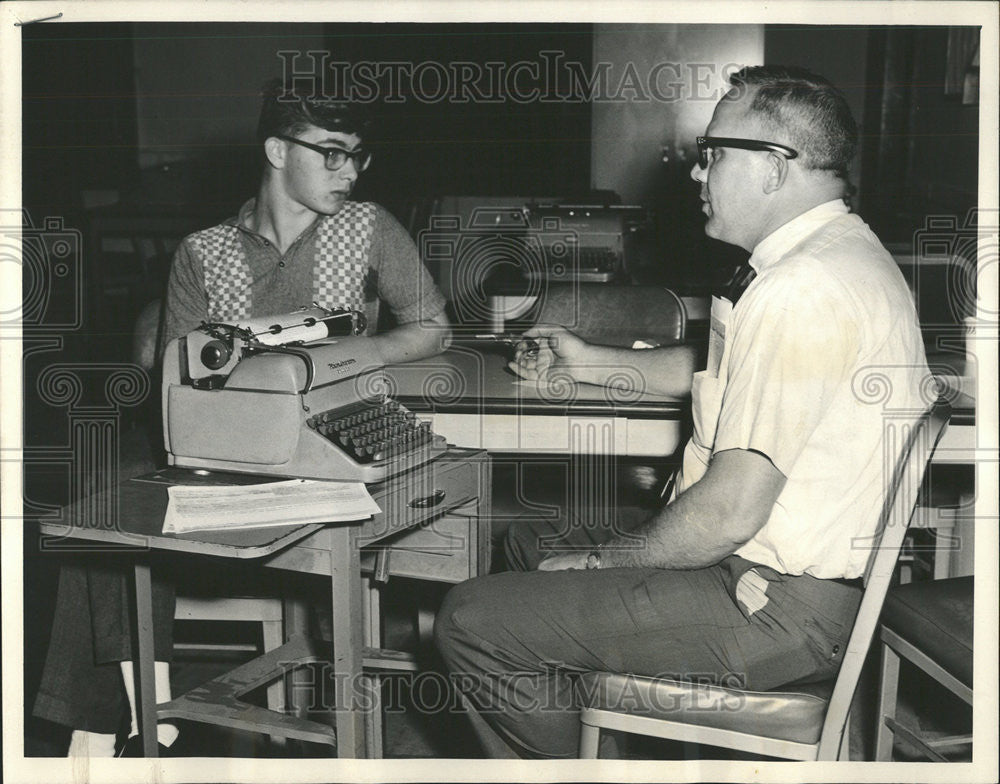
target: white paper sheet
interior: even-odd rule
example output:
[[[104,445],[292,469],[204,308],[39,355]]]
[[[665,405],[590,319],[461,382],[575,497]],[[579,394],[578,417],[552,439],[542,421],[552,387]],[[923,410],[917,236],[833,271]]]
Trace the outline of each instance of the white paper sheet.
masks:
[[[362,520],[381,511],[364,484],[295,479],[287,481],[253,485],[231,486],[193,486],[175,485],[168,488],[169,500],[162,531],[175,534],[197,531],[243,529],[287,525]]]

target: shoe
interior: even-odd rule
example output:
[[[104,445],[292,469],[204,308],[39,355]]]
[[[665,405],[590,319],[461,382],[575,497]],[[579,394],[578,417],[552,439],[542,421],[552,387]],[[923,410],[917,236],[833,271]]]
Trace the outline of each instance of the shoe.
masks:
[[[145,756],[143,752],[143,742],[141,733],[127,738],[116,747],[115,757],[124,758],[142,758]],[[158,757],[163,758],[171,757],[175,756],[174,747],[176,742],[168,746],[158,742]]]

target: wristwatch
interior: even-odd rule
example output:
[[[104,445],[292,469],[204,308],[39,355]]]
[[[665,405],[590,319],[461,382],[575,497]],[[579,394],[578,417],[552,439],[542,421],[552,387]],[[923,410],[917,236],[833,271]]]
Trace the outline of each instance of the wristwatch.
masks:
[[[601,550],[598,548],[589,552],[586,559],[586,569],[601,569]]]

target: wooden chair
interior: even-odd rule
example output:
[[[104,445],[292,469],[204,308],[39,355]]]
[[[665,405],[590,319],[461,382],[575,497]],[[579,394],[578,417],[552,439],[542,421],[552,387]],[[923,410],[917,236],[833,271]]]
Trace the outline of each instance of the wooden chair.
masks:
[[[544,293],[536,322],[562,325],[588,341],[605,345],[629,347],[638,339],[657,345],[668,345],[683,341],[686,329],[686,311],[681,299],[671,290],[659,287],[600,284],[576,284],[550,283]]]
[[[924,473],[951,413],[948,405],[940,403],[924,415],[910,431],[887,488],[886,498],[863,579],[865,590],[840,670],[834,682],[786,690],[759,692],[625,674],[600,672],[585,674],[583,691],[590,699],[582,711],[581,758],[596,758],[601,728],[695,743],[724,747],[765,756],[799,760],[848,759],[849,730],[847,725],[853,696],[876,627],[903,540],[915,508]]]
[[[971,744],[971,735],[954,736],[926,739],[917,731],[899,721],[896,715],[898,679],[901,658],[913,664],[968,704],[972,705],[973,665],[973,578],[969,576],[944,580],[924,581],[901,586],[890,591],[883,611],[880,632],[882,659],[875,752],[876,760],[891,761],[894,737],[901,737],[933,761],[948,761],[937,749],[948,746]]]

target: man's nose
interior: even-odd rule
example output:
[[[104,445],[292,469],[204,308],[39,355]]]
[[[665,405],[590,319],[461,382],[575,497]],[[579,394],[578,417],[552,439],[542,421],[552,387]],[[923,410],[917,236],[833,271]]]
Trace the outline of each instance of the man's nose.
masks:
[[[348,180],[353,183],[358,179],[359,173],[354,158],[349,158],[337,172],[341,177]]]
[[[705,182],[707,178],[707,170],[700,165],[700,162],[696,161],[692,168],[690,175],[692,179],[698,182]]]

